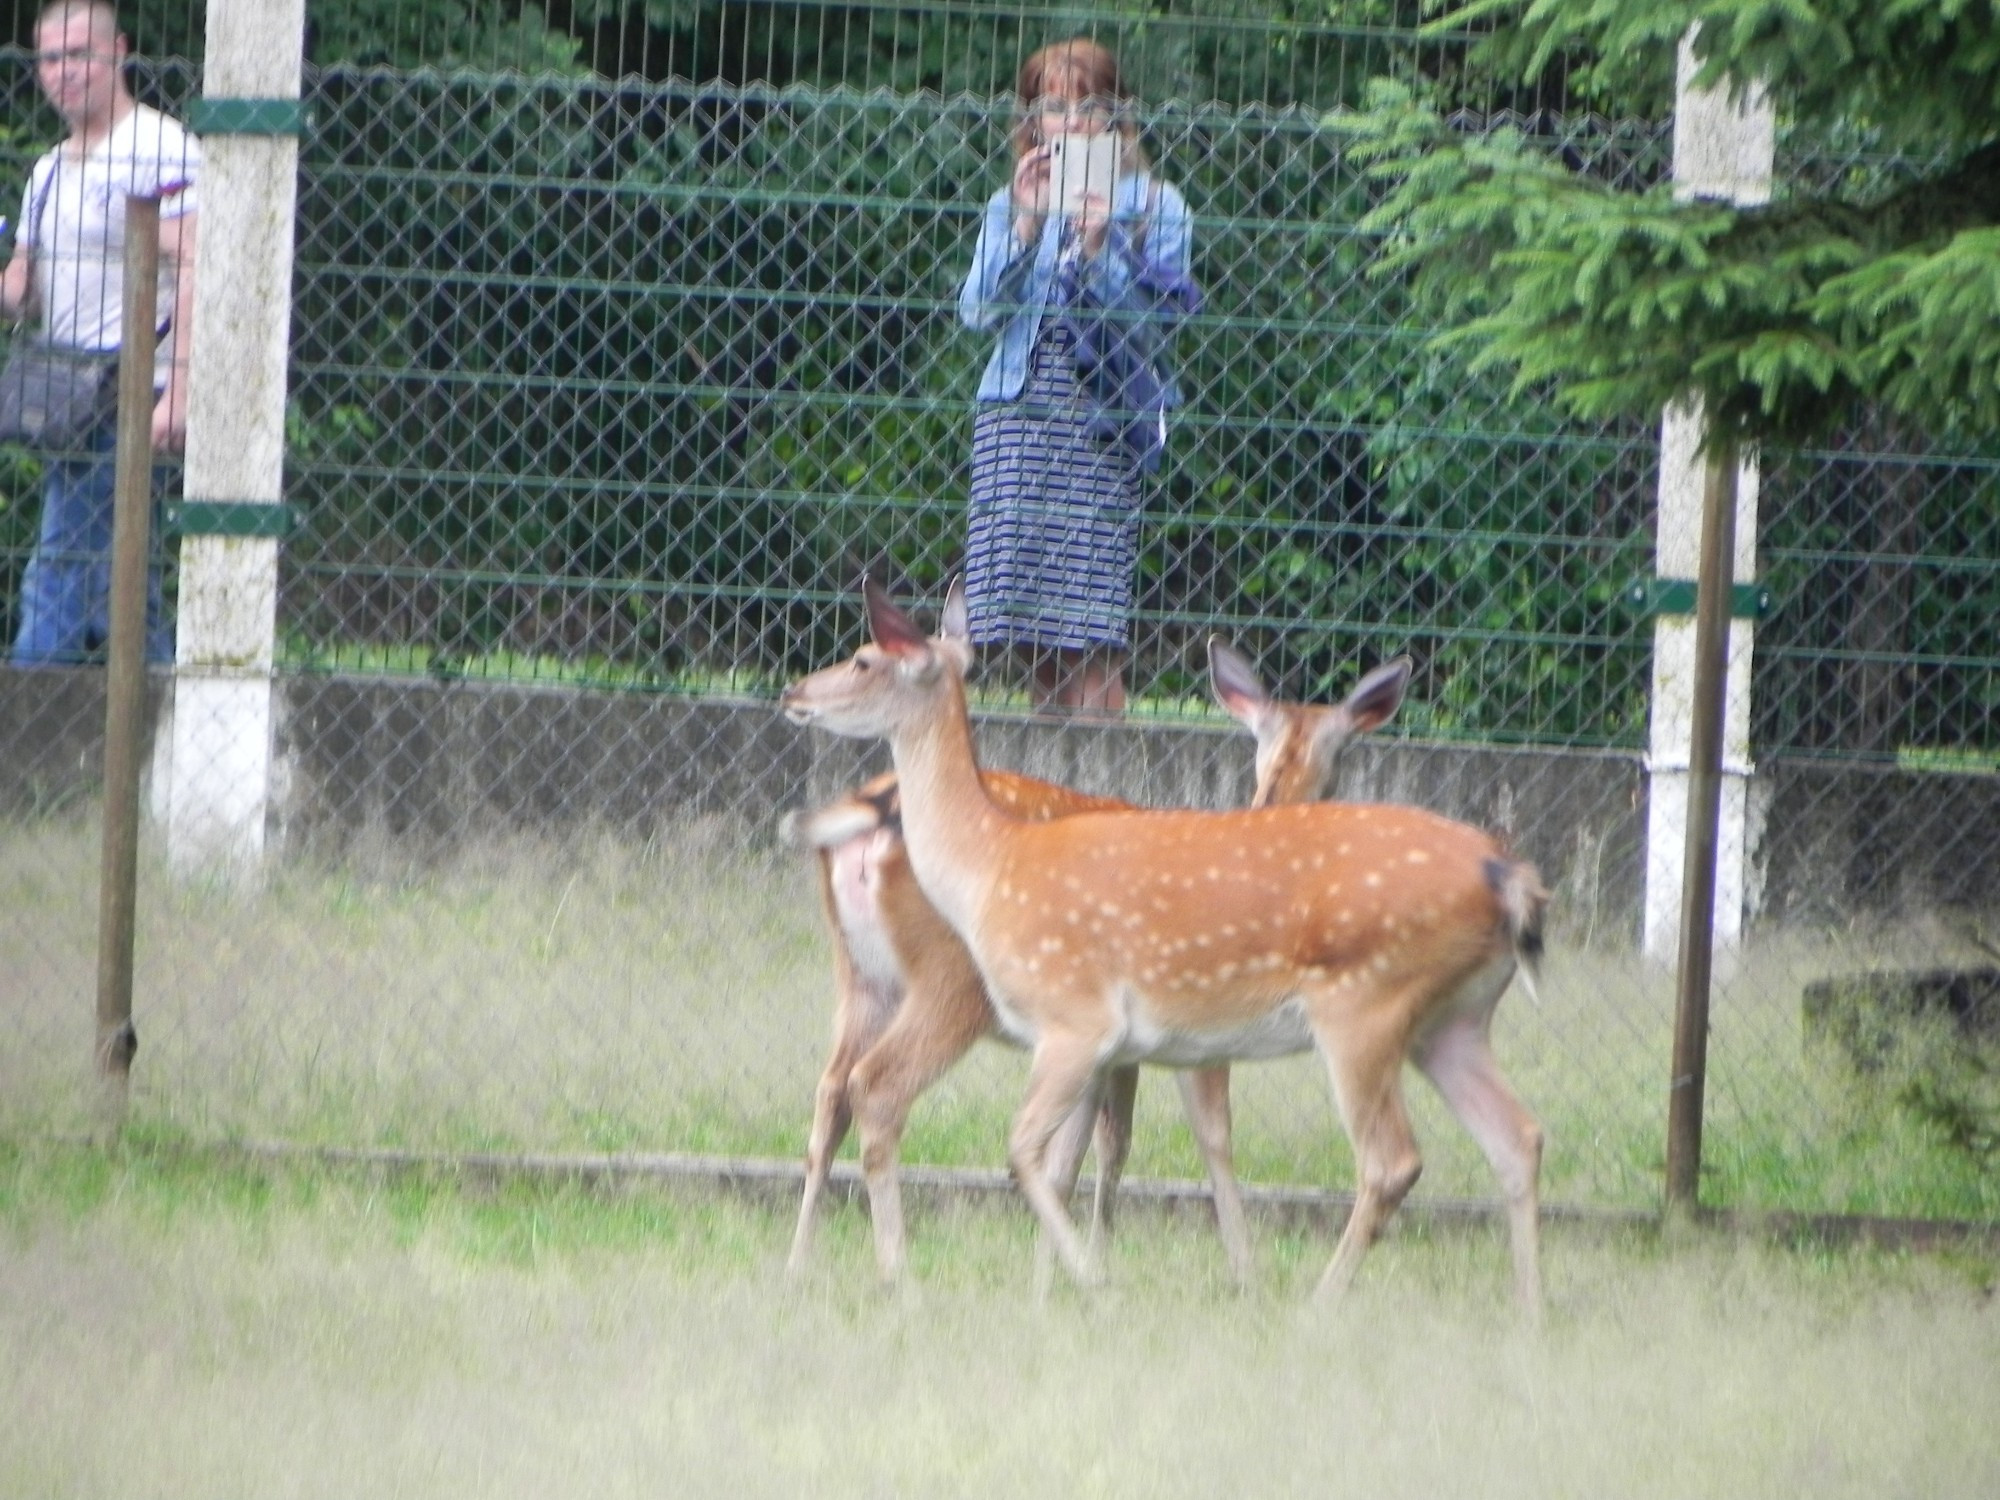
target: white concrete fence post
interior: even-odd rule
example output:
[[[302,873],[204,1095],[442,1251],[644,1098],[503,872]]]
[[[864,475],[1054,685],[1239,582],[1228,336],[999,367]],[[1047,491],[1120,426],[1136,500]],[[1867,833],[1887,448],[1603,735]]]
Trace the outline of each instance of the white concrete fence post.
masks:
[[[213,117],[218,101],[231,101],[239,125],[203,136],[188,439],[184,492],[186,505],[281,504],[298,151],[297,134],[253,123],[258,108],[300,99],[305,0],[209,0],[202,118]],[[212,534],[186,534],[181,545],[176,674],[170,728],[166,729],[165,806],[170,864],[183,873],[215,868],[247,874],[260,864],[272,794],[272,695],[278,543],[274,536],[233,534],[225,527]]]
[[[1648,761],[1649,787],[1642,949],[1648,958],[1671,963],[1677,956],[1680,931],[1694,680],[1694,619],[1691,587],[1686,614],[1663,614],[1656,620]],[[1726,91],[1693,89],[1695,66],[1691,32],[1680,47],[1673,145],[1674,194],[1681,199],[1710,198],[1746,205],[1768,201],[1774,156],[1774,116],[1760,91],[1733,100]],[[1758,898],[1754,853],[1761,836],[1761,802],[1753,778],[1748,735],[1755,628],[1749,619],[1731,619],[1713,937],[1719,950],[1734,949]],[[1694,580],[1698,567],[1704,475],[1698,452],[1703,421],[1698,405],[1669,408],[1662,419],[1655,573],[1662,579]],[[1758,475],[1753,454],[1740,462],[1733,576],[1739,586],[1756,579]]]

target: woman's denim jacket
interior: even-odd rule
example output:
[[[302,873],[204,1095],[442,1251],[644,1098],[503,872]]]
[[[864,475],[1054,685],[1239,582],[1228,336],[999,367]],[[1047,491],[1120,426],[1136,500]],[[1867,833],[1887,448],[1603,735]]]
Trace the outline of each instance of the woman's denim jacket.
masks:
[[[1166,413],[1180,404],[1180,392],[1161,355],[1166,338],[1180,318],[1197,310],[1200,296],[1190,276],[1191,219],[1183,196],[1172,186],[1136,172],[1121,179],[1113,192],[1112,221],[1103,252],[1082,264],[1078,298],[1067,312],[1076,326],[1080,381],[1092,397],[1100,432],[1125,437],[1147,468],[1154,466],[1164,446]],[[972,329],[1000,333],[976,393],[980,401],[1009,401],[1020,396],[1056,278],[1065,221],[1059,214],[1046,216],[1037,244],[1022,249],[1015,238],[1010,190],[1002,188],[987,203],[971,267],[958,298],[961,320]]]

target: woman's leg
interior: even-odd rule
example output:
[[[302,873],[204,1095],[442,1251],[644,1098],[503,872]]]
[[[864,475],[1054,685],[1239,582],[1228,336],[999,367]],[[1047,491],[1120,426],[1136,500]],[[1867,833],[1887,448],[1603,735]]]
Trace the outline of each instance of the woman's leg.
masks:
[[[1103,649],[1086,650],[1055,648],[1035,651],[1031,677],[1031,703],[1036,709],[1053,708],[1080,712],[1089,716],[1116,717],[1122,715],[1126,704],[1121,654]]]

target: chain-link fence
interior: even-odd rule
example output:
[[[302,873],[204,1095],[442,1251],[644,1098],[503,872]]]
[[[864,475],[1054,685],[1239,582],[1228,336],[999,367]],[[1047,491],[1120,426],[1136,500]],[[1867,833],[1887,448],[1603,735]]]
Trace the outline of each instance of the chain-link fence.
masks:
[[[769,846],[772,813],[841,787],[881,757],[802,741],[767,710],[775,687],[855,645],[862,569],[934,601],[962,560],[974,391],[989,342],[957,326],[956,297],[985,197],[1003,182],[1012,62],[1041,35],[1031,18],[824,10],[817,39],[753,40],[829,61],[787,86],[358,65],[309,69],[298,228],[286,497],[302,516],[281,572],[278,839],[258,892],[176,881],[148,865],[140,963],[140,1112],[199,1131],[349,1142],[795,1152],[817,1070],[829,981],[806,869]],[[1671,1020],[1670,980],[1632,947],[1648,892],[1644,801],[1653,622],[1631,590],[1653,572],[1657,434],[1580,427],[1441,356],[1358,225],[1372,194],[1318,118],[1377,68],[1416,69],[1420,49],[1403,34],[1160,24],[1121,35],[1146,98],[1196,98],[1228,60],[1265,90],[1258,103],[1143,107],[1145,152],[1190,201],[1202,306],[1173,352],[1187,398],[1143,502],[1127,725],[1035,724],[1005,660],[981,682],[988,756],[1124,795],[1228,803],[1245,789],[1249,749],[1198,718],[1206,635],[1230,635],[1289,696],[1337,697],[1361,666],[1407,650],[1417,674],[1397,722],[1355,752],[1343,793],[1423,802],[1505,831],[1556,886],[1556,952],[1539,1009],[1515,994],[1500,1021],[1507,1066],[1551,1128],[1550,1195],[1592,1205],[1651,1204],[1658,1192]],[[1810,1045],[1807,988],[1853,971],[1972,971],[1992,950],[2000,524],[1991,454],[1928,452],[1909,434],[1869,429],[1832,451],[1764,458],[1758,552],[1776,609],[1758,625],[1742,875],[1751,925],[1722,974],[1711,1051],[1711,1197],[1762,1206],[1992,1216],[1992,1093],[1974,1028],[1997,1003],[1974,976],[1886,1034],[1825,988],[1861,1058]],[[10,804],[0,846],[0,979],[20,1018],[6,1089],[41,1110],[87,1056],[93,672],[0,677],[0,756]],[[1346,1182],[1314,1067],[1241,1069],[1240,1152],[1251,1180]],[[910,1158],[997,1162],[1019,1064],[989,1048],[919,1112]],[[1667,172],[1664,128],[1496,107],[1459,123],[1529,129],[1580,167],[1638,186]],[[0,472],[0,626],[8,631],[41,491],[38,462],[11,449]],[[1443,1192],[1486,1191],[1483,1167],[1440,1115],[1421,1124]],[[25,67],[6,62],[16,167],[47,137]],[[1196,1170],[1151,1089],[1138,1170]],[[139,92],[176,107],[195,91],[189,66],[145,70]],[[1809,143],[1790,143],[1780,174],[1826,171]]]

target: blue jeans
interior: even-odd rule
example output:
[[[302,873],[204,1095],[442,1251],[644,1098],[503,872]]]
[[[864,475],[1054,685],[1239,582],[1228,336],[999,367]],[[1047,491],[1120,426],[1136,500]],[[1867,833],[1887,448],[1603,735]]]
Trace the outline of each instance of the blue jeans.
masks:
[[[47,459],[40,532],[23,575],[18,630],[11,658],[16,666],[70,664],[100,658],[109,641],[110,563],[114,502],[116,423],[110,420],[91,434],[78,453]],[[162,556],[156,512],[151,534],[147,579],[145,657],[151,663],[169,662],[173,657],[173,629],[164,621],[161,592]],[[153,489],[157,500],[161,470],[155,465]]]

